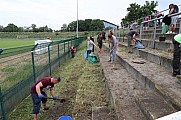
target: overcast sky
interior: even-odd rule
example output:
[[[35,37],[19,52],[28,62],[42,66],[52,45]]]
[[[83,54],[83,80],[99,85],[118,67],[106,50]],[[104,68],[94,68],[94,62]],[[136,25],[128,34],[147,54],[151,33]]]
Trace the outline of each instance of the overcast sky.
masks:
[[[78,20],[77,19],[77,0],[0,0],[0,25],[2,25],[5,27],[10,23],[12,23],[18,26],[18,27],[31,26],[31,24],[36,24],[38,28],[46,25],[50,28],[54,29],[55,30],[59,30],[64,23],[68,25],[70,22]],[[132,3],[137,3],[141,5],[145,4],[144,0],[78,0],[78,5],[79,5],[78,9],[79,19],[83,20],[88,19],[99,19],[108,21],[118,25],[119,24],[121,20],[127,13],[126,8],[130,6],[128,5]],[[163,10],[168,8],[168,6],[171,2],[177,4],[181,4],[181,0],[158,0],[158,5],[157,10]]]

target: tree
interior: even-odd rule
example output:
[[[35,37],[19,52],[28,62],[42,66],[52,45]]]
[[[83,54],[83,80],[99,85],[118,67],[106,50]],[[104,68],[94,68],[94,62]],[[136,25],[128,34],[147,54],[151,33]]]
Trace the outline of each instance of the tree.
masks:
[[[125,17],[125,18],[122,19],[122,22],[125,24],[127,24],[127,22],[132,22],[136,20],[140,19],[146,16],[150,15],[154,12],[156,11],[154,10],[155,8],[158,4],[158,2],[152,1],[148,2],[150,1],[145,1],[145,4],[143,6],[139,5],[136,3],[134,3],[130,4],[130,5],[127,9],[128,13]]]
[[[61,31],[67,31],[67,26],[68,28],[67,24],[63,24],[61,28]]]
[[[78,23],[79,29],[78,27],[79,31],[102,31],[104,27],[103,21],[99,19],[91,20],[93,19],[87,19],[85,20],[79,20]],[[70,31],[76,31],[77,25],[77,21],[72,21],[74,22],[71,22],[68,26],[67,30]]]
[[[33,31],[33,32],[37,32],[36,25],[37,24],[32,24],[31,27]]]
[[[12,23],[11,23],[7,25],[8,26],[4,28],[3,31],[4,32],[19,32],[19,28],[15,25]]]
[[[4,28],[1,24],[0,27],[0,32],[2,32]]]

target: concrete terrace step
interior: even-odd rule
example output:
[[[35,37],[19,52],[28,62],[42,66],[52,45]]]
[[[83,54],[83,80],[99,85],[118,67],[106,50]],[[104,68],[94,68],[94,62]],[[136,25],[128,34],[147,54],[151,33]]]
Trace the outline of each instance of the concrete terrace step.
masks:
[[[136,80],[132,79],[131,75],[118,63],[115,64],[115,68],[112,64],[108,63],[109,55],[108,53],[103,53],[105,54],[99,55],[100,59],[101,65],[103,68],[103,69],[108,86],[113,99],[113,103],[118,117],[118,120],[145,120],[145,118],[139,109],[136,105],[134,101],[133,95],[134,91],[139,90],[140,90],[143,88]]]
[[[142,58],[157,64],[161,66],[165,67],[169,70],[171,71],[172,67],[172,59],[173,53],[166,52],[161,50],[152,49],[148,48],[142,49],[133,48],[133,53],[137,55]],[[128,47],[127,43],[119,43],[120,48],[122,48],[121,51],[127,51],[127,47]]]
[[[161,37],[165,36],[166,38],[166,40],[172,40],[175,35],[178,35],[176,33],[172,34],[173,33],[169,34],[164,34],[164,35],[160,33],[156,33],[156,39],[160,39],[158,38]],[[146,33],[142,34],[142,39],[153,39],[153,34],[149,33],[144,34]]]
[[[107,79],[108,85],[112,95],[114,104],[118,117],[119,120],[144,120],[148,118],[148,116],[153,116],[153,118],[158,118],[172,113],[176,111],[173,107],[168,105],[161,96],[155,96],[156,92],[154,92],[149,89],[147,89],[142,85],[127,72],[123,66],[122,66],[118,63],[117,62],[113,65],[107,62],[109,58],[109,53],[101,55],[100,56],[100,61],[103,68],[106,79]],[[138,103],[143,103],[137,105],[142,106],[142,111],[145,115],[144,117],[136,105],[135,102]],[[145,104],[152,104],[153,109],[150,109],[148,105]],[[143,100],[143,96],[141,95],[145,95],[144,97],[148,99]],[[158,108],[157,106],[160,106],[159,111]],[[155,101],[160,101],[158,102],[153,102]],[[143,112],[145,111],[150,111],[148,112]],[[164,108],[165,109],[160,109],[160,108]]]
[[[155,49],[167,51],[169,50],[173,50],[173,46],[172,41],[168,40],[164,41],[155,40]],[[153,40],[149,39],[142,39],[142,44],[147,48],[152,48]],[[128,38],[124,37],[124,42],[127,43],[127,39]],[[118,38],[120,42],[123,42],[123,38]],[[139,38],[138,39],[139,41]]]
[[[155,29],[147,29],[149,30],[144,30],[142,31],[144,35],[145,34],[153,34],[154,30]],[[157,34],[158,33],[161,33],[162,31],[162,29],[158,28],[160,29],[156,29]],[[176,28],[175,31],[175,33],[179,33],[179,28]]]
[[[177,110],[173,109],[175,108],[169,106],[167,102],[159,95],[155,93],[152,91],[147,91],[143,93],[139,91],[138,92],[134,94],[135,100],[137,104],[140,108],[142,112],[146,117],[149,120],[154,120],[156,119],[164,116],[167,115],[177,112]]]
[[[133,54],[129,54],[126,52],[122,51],[117,53],[117,56],[120,61],[120,62],[130,73],[136,79],[146,87],[152,89],[164,97],[166,101],[176,109],[179,110],[181,110],[181,85],[177,83],[177,78],[172,77],[172,76],[168,70],[161,66],[143,59],[138,57]],[[133,63],[133,60],[143,60],[146,62],[143,64],[137,64]],[[108,45],[107,44],[103,44],[106,45],[108,48]]]

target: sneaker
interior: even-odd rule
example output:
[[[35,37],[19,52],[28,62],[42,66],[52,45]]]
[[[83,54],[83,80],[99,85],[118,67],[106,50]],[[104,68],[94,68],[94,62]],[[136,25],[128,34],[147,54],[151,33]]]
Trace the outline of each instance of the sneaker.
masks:
[[[113,61],[109,62],[112,64],[113,64]]]
[[[165,34],[171,34],[172,32],[173,31],[169,31]]]
[[[172,32],[172,34],[175,34],[175,32]]]

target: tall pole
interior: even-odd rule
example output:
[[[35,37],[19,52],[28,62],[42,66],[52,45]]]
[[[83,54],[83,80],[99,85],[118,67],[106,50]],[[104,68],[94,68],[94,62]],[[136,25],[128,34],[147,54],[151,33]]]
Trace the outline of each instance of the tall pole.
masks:
[[[77,32],[77,39],[78,37],[78,0],[77,1],[77,29],[76,34]]]

